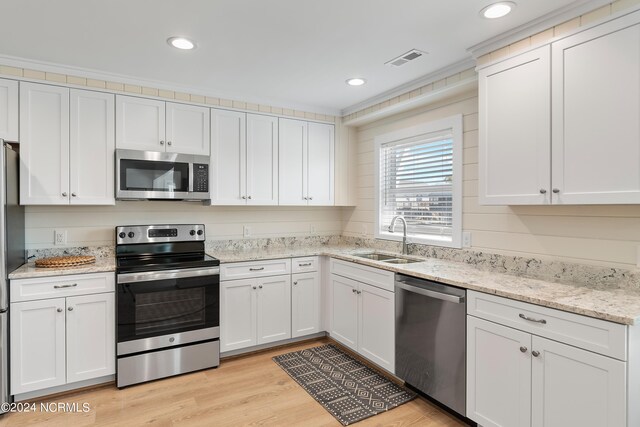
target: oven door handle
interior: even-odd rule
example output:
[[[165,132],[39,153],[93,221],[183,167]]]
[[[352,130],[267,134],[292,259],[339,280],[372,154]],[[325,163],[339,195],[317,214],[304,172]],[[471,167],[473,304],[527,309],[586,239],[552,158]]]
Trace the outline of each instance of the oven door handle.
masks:
[[[182,269],[159,271],[116,274],[118,284],[164,280],[208,276],[218,276],[220,271],[219,267],[215,267],[213,268],[200,268]]]

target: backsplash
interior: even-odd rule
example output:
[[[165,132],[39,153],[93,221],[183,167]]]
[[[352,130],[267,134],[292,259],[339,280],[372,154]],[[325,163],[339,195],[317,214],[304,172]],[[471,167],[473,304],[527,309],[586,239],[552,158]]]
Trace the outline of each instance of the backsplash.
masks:
[[[509,256],[466,249],[457,249],[415,244],[408,244],[409,254],[414,255],[469,264],[485,271],[508,274],[553,282],[574,284],[594,288],[640,288],[640,271],[556,261],[542,260],[530,257]],[[266,250],[264,251],[274,251],[304,247],[341,246],[393,252],[401,252],[401,242],[376,239],[332,235],[330,236],[283,237],[272,238],[216,240],[207,241],[205,245],[207,252],[214,256],[217,252]],[[75,255],[93,255],[97,257],[111,257],[115,255],[115,246],[84,246],[79,247],[36,249],[27,250],[30,260],[52,256]]]

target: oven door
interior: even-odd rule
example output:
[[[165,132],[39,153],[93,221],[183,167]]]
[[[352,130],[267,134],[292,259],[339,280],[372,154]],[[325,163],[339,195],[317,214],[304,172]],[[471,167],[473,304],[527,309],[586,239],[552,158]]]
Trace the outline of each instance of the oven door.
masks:
[[[213,268],[174,270],[169,271],[117,274],[117,350],[118,356],[215,339],[219,338],[219,267]]]
[[[173,153],[155,152],[118,149],[116,153],[116,198],[121,200],[134,199],[171,199],[204,200],[209,199],[208,185],[203,185],[202,181],[208,182],[208,166],[209,158],[205,156],[198,156]],[[205,169],[207,176],[203,178],[199,172],[196,180],[198,188],[194,192],[194,165]]]

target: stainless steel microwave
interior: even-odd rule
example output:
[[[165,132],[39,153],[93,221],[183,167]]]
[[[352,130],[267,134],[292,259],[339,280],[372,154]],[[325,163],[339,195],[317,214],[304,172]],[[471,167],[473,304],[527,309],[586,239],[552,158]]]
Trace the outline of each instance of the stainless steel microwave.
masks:
[[[116,200],[210,200],[209,183],[209,156],[159,152],[116,149]]]

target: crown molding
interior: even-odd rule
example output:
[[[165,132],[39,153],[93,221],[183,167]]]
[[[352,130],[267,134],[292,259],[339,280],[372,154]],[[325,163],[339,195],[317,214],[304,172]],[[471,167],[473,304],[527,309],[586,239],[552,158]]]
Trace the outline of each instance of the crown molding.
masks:
[[[321,107],[297,103],[286,103],[259,97],[241,98],[228,93],[211,93],[210,89],[149,79],[141,79],[129,75],[107,72],[94,69],[73,66],[0,54],[0,64],[13,67],[33,69],[39,71],[69,75],[133,85],[187,93],[211,97],[233,100],[246,103],[252,103],[313,113],[336,116],[340,116],[341,112],[339,109]]]
[[[549,13],[475,45],[467,49],[474,59],[535,34],[553,27],[557,25],[611,3],[612,0],[577,0],[570,4],[555,10]]]
[[[358,111],[362,110],[390,99],[404,94],[426,85],[475,67],[475,61],[471,58],[466,58],[462,60],[406,83],[381,93],[373,97],[367,99],[361,102],[345,108],[341,111],[342,117]]]

